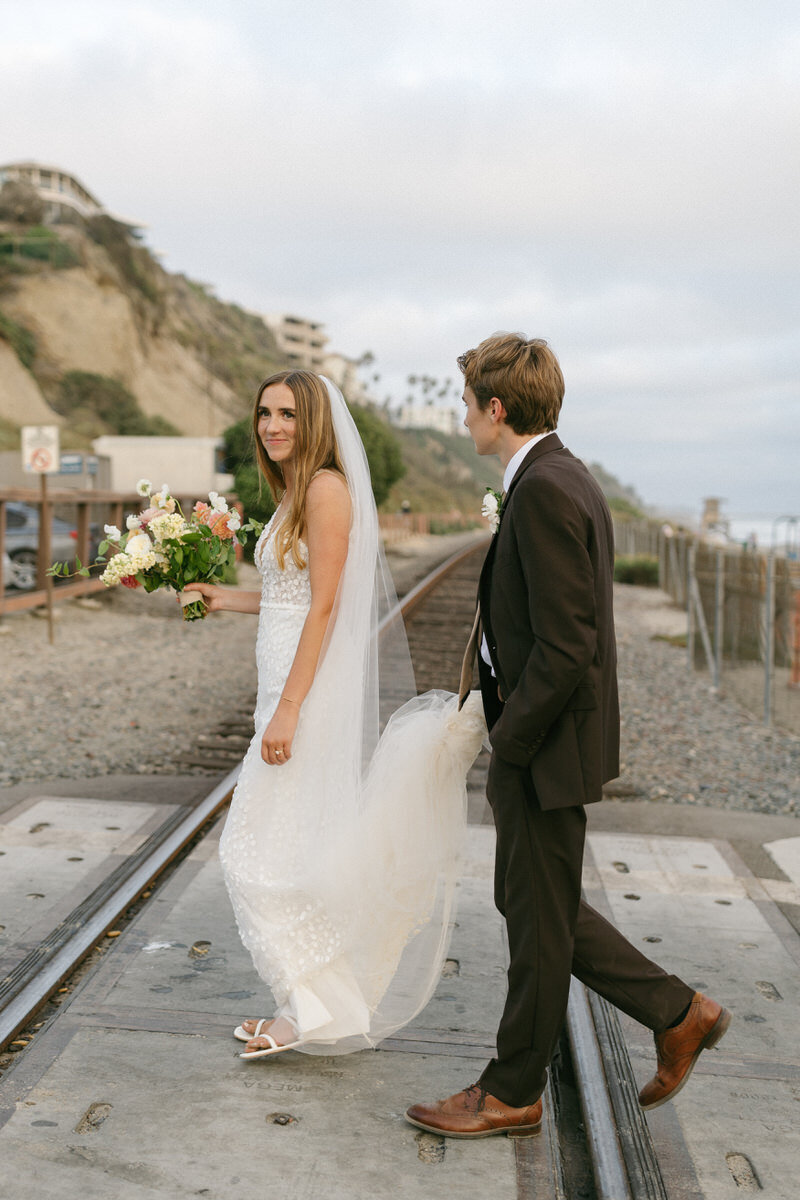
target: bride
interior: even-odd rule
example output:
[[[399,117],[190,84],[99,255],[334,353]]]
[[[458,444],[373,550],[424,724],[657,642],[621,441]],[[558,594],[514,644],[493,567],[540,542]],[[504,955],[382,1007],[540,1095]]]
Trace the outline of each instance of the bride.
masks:
[[[325,378],[298,369],[273,375],[260,386],[253,417],[257,461],[279,505],[256,545],[255,562],[263,580],[260,593],[193,583],[211,609],[258,613],[256,731],[245,757],[220,845],[222,868],[241,937],[262,980],[272,989],[276,1011],[272,1019],[245,1019],[233,1033],[247,1043],[242,1058],[258,1058],[294,1048],[310,1053],[344,1053],[374,1045],[412,1019],[426,1005],[437,983],[447,947],[465,816],[465,776],[486,731],[476,693],[459,714],[454,696],[436,691],[416,698],[402,619],[389,617],[395,599],[380,547],[377,517],[363,445],[341,393]],[[381,736],[378,728],[388,702],[395,710]]]

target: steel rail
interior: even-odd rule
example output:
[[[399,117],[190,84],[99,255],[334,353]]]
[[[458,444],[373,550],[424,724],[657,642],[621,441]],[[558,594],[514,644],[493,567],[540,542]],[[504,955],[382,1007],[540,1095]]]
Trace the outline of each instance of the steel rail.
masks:
[[[128,908],[230,798],[241,768],[240,763],[197,805],[188,810],[182,807],[165,820],[140,847],[114,870],[0,981],[0,1050],[8,1044],[50,997]],[[482,542],[453,555],[433,570],[390,611],[381,623],[379,630],[382,634],[417,606],[466,558],[484,548]]]
[[[668,1193],[645,1115],[638,1102],[638,1087],[634,1077],[616,1010],[598,994],[590,991],[587,995],[605,1071],[606,1082],[630,1186],[636,1200],[668,1200]]]
[[[180,851],[229,798],[241,768],[239,764],[195,807],[187,810],[184,806],[164,821],[142,845],[113,871],[0,982],[0,1049],[16,1035],[105,934],[124,911],[169,864]]]
[[[383,634],[399,617],[406,619],[416,607],[426,599],[456,567],[477,553],[486,549],[490,539],[481,539],[480,541],[456,552],[410,590],[385,616],[379,624],[379,634]]]
[[[667,1200],[667,1192],[656,1153],[644,1115],[638,1103],[637,1090],[616,1012],[608,1003],[573,977],[571,981],[566,1024],[586,1133],[588,1151],[595,1179],[597,1200]]]
[[[606,1079],[605,1069],[585,988],[580,981],[572,976],[567,1011],[567,1032],[573,1059],[589,1152],[594,1173],[598,1200],[633,1200]]]

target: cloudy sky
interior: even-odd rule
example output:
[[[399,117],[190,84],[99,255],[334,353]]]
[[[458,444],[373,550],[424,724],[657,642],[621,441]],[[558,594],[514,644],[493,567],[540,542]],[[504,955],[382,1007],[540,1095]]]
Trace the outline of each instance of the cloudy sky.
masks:
[[[798,294],[800,77],[800,7],[795,0],[434,0],[27,0],[0,0],[0,162],[31,158],[70,168],[112,211],[141,220],[167,268],[213,284],[219,296],[263,312],[290,311],[326,322],[333,348],[354,356],[372,350],[383,394],[403,399],[409,373],[457,377],[455,355],[500,328],[548,338],[561,360],[568,386],[560,431],[577,454],[603,463],[652,504],[698,512],[704,495],[725,496],[730,515],[800,513],[800,298]]]

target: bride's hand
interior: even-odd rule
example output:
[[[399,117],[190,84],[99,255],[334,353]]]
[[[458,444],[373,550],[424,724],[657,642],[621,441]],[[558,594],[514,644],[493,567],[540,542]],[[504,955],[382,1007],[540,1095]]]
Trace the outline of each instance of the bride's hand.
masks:
[[[292,745],[300,709],[281,700],[262,737],[261,750],[262,759],[269,765],[283,765],[291,757]]]
[[[224,590],[216,585],[207,583],[197,582],[187,584],[183,590],[185,592],[196,591],[200,593],[204,600],[208,611],[218,611],[224,607]]]

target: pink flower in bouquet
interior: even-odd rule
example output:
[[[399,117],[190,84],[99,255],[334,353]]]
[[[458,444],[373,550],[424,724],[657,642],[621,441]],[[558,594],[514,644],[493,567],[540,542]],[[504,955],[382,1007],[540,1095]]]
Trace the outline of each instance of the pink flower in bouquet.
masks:
[[[213,534],[224,540],[233,539],[234,533],[229,524],[229,519],[233,513],[229,511],[222,512],[214,509],[204,501],[198,501],[194,506],[193,511],[199,522],[207,526]]]
[[[120,579],[120,583],[127,588],[135,589],[141,586],[139,582],[135,576],[127,576]]]

